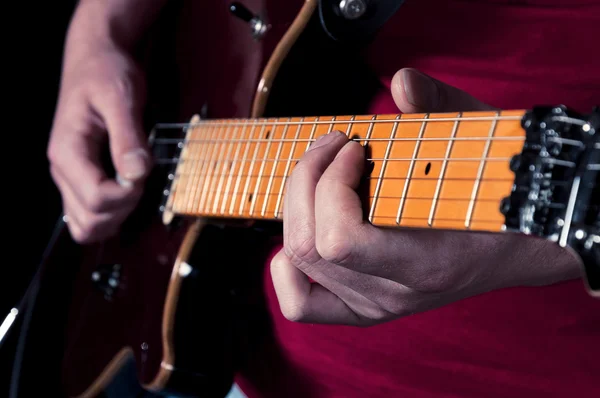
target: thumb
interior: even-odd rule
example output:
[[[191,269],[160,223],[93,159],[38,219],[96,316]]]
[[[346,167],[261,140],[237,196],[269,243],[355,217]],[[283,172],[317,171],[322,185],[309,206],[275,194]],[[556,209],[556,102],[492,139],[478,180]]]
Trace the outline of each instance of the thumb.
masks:
[[[108,90],[97,96],[97,109],[104,121],[109,137],[109,144],[112,158],[119,182],[124,185],[130,185],[144,178],[150,170],[151,162],[147,140],[142,127],[142,113],[145,95],[145,88],[141,82],[129,77],[123,77]]]
[[[495,108],[480,101],[469,94],[463,91],[439,81],[415,69],[409,68],[405,68],[398,71],[392,79],[391,88],[392,95],[396,104],[402,113],[435,112],[449,112],[495,110]]]

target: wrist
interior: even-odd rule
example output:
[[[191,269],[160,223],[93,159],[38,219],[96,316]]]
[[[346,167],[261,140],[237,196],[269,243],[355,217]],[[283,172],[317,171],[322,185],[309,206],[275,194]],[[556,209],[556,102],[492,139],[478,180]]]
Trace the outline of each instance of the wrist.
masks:
[[[497,277],[502,287],[531,286],[545,286],[569,280],[577,279],[582,277],[582,269],[576,256],[566,249],[562,248],[555,243],[541,238],[526,236],[514,236],[507,240],[507,244],[503,244],[503,254],[497,266]]]
[[[75,64],[84,59],[106,51],[117,52],[132,55],[148,29],[155,19],[166,0],[82,0],[77,7],[68,30],[65,46],[65,66]]]

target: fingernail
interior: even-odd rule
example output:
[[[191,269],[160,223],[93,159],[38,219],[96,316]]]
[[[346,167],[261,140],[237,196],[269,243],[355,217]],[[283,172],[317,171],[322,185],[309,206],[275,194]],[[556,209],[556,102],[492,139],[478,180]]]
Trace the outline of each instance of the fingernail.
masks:
[[[341,135],[343,133],[341,133],[337,131],[334,131],[327,134],[321,136],[316,139],[308,149],[309,151],[323,146],[328,144],[332,142],[336,137]]]
[[[146,159],[147,157],[145,151],[142,149],[136,149],[124,155],[122,159],[121,167],[122,173],[121,177],[127,180],[135,180],[141,177],[145,174],[146,168]]]
[[[439,91],[437,86],[431,78],[413,69],[403,69],[402,74],[403,82],[406,95],[408,102],[417,107],[432,110],[436,109],[439,99]]]
[[[125,188],[131,188],[133,185],[134,184],[130,181],[124,178],[119,174],[116,175],[116,180],[118,184]]]

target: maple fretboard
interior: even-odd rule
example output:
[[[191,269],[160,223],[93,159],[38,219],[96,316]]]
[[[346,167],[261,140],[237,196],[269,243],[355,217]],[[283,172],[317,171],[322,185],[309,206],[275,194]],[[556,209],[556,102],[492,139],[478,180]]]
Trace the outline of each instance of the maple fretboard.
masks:
[[[505,219],[499,210],[502,198],[509,194],[515,178],[509,167],[511,157],[521,151],[525,135],[520,123],[525,110],[423,114],[408,114],[293,118],[205,120],[189,125],[175,169],[166,208],[176,215],[254,219],[281,219],[282,215],[286,182],[296,163],[316,138],[336,129],[370,147],[368,159],[374,163],[369,177],[368,218],[374,225],[424,227],[500,231]]]

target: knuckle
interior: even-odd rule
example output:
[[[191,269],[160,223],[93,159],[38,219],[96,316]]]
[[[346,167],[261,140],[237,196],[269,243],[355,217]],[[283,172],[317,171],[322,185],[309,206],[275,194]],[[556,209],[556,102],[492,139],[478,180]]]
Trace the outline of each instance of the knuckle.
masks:
[[[316,242],[316,247],[317,251],[322,258],[330,263],[339,264],[347,263],[353,256],[353,246],[352,241],[348,233],[345,229],[338,227],[333,227],[327,229],[320,234]]]
[[[133,97],[134,90],[133,83],[129,77],[125,75],[121,75],[114,78],[111,85],[112,93],[117,96],[125,99]]]
[[[139,96],[142,89],[141,84],[136,77],[134,73],[129,73],[125,72],[116,76],[109,81],[107,93],[113,98],[121,104],[129,108],[133,108],[136,104],[136,100]]]
[[[295,266],[299,266],[303,264],[310,264],[314,263],[320,259],[315,246],[315,238],[311,231],[306,228],[301,228],[291,233],[288,241],[285,247],[286,249],[286,254],[289,258],[290,262]]]
[[[87,210],[92,213],[98,213],[102,211],[105,206],[105,202],[97,185],[90,185],[84,190],[83,195],[84,201],[84,205]]]

